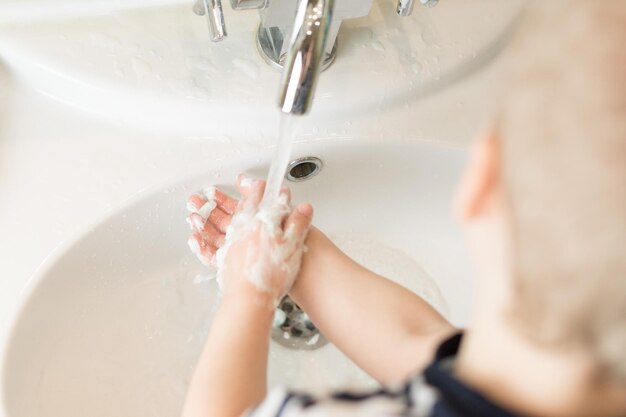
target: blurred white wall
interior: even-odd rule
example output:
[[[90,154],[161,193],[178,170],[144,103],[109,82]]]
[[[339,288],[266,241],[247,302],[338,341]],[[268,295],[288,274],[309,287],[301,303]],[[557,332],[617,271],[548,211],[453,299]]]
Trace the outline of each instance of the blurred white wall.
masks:
[[[81,17],[102,14],[117,10],[139,8],[153,6],[186,3],[193,4],[193,0],[0,0],[0,24],[15,23],[52,19]]]

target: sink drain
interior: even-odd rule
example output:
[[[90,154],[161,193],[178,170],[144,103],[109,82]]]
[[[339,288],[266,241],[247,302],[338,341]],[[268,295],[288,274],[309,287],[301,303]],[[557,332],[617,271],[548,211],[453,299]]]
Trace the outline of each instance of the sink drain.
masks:
[[[321,170],[323,166],[322,162],[319,158],[313,157],[303,157],[305,158],[300,158],[293,161],[288,165],[287,170],[286,179],[293,182],[298,182],[307,180],[318,174]]]
[[[329,343],[316,327],[305,312],[289,297],[285,296],[280,302],[275,312],[275,316],[272,331],[272,339],[281,345],[291,349],[304,350],[312,350],[317,349]]]

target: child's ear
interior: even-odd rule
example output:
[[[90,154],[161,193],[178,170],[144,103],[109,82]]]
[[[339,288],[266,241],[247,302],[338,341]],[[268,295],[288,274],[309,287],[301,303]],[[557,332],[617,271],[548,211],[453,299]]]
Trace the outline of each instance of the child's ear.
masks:
[[[455,204],[455,213],[458,219],[462,221],[468,221],[481,215],[484,211],[494,194],[498,185],[498,180],[500,159],[498,140],[493,132],[478,139],[473,145],[469,162],[461,179],[459,188]]]

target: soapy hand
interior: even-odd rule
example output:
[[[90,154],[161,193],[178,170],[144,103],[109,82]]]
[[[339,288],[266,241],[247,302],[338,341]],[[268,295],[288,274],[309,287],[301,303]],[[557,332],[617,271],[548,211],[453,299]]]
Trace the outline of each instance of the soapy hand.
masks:
[[[273,302],[290,290],[298,273],[304,248],[304,244],[312,219],[312,207],[307,204],[300,205],[292,211],[289,205],[289,194],[287,190],[283,191],[278,201],[270,207],[260,205],[265,185],[264,181],[256,181],[240,176],[237,180],[237,186],[243,197],[240,202],[211,187],[191,196],[188,202],[188,207],[191,212],[188,221],[193,231],[188,245],[204,264],[218,266],[218,279],[226,297],[230,292],[239,295],[253,293],[257,298],[268,299]]]

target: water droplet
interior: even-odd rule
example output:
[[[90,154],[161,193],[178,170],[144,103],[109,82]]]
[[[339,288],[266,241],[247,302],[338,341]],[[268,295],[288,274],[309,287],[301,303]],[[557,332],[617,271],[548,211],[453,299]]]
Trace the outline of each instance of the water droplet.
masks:
[[[97,32],[92,32],[90,35],[91,44],[95,47],[102,48],[111,50],[120,48],[122,44],[119,40],[109,35]]]
[[[258,78],[260,71],[259,65],[254,61],[247,59],[243,59],[237,58],[232,61],[234,66],[245,74],[249,77],[254,79]]]
[[[385,51],[385,47],[382,43],[378,41],[373,41],[375,42],[371,42],[370,45],[373,49],[380,52],[384,52]]]
[[[132,67],[135,74],[139,80],[144,80],[152,75],[152,69],[151,65],[144,60],[138,57],[133,57],[131,60]]]
[[[418,62],[413,62],[410,67],[412,72],[415,74],[417,74],[421,73],[423,68],[421,64]]]
[[[214,63],[208,57],[198,56],[192,56],[186,58],[186,66],[190,69],[195,69],[208,72],[215,72],[217,69]]]
[[[429,30],[424,30],[421,35],[421,38],[425,45],[430,46],[438,47],[436,34]]]

